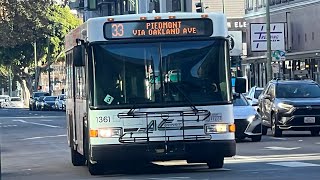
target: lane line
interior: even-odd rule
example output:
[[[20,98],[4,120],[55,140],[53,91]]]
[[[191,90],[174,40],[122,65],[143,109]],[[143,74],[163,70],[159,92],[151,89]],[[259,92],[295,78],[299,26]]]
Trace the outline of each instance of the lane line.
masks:
[[[19,122],[29,124],[31,124],[43,126],[54,128],[60,128],[60,126],[56,126],[52,125],[39,123],[29,122],[22,120],[14,120],[12,121]]]
[[[39,139],[48,138],[61,137],[65,137],[68,135],[64,134],[63,135],[49,136],[47,136],[35,137],[20,139],[23,140],[30,140]]]
[[[0,117],[0,120],[15,119],[36,119],[51,118],[64,118],[67,116],[24,116],[20,117],[18,116],[14,117],[13,116],[9,117]]]
[[[267,164],[280,166],[289,167],[316,167],[320,166],[319,164],[306,163],[302,162],[292,161],[294,162],[283,162],[271,163],[267,163]]]

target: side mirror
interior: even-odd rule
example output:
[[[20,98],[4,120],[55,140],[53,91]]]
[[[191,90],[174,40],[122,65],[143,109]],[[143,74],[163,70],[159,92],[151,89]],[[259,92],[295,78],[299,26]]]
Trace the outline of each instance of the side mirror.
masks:
[[[77,67],[85,66],[84,56],[85,50],[84,45],[78,45],[74,47],[73,50],[73,58],[74,66]]]
[[[235,92],[238,93],[246,93],[246,87],[247,83],[245,78],[237,77],[235,80]]]

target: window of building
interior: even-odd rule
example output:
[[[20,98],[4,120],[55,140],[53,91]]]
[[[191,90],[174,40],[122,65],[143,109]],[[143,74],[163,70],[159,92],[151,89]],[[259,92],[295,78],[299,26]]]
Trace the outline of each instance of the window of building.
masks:
[[[160,0],[150,0],[149,6],[149,10],[150,14],[154,9],[157,13],[160,13]]]
[[[307,42],[307,34],[305,32],[305,42]]]
[[[168,0],[166,1],[167,11],[170,12],[184,12],[185,10],[185,0]]]
[[[314,34],[314,32],[312,32],[312,40],[314,40],[315,39]]]
[[[265,0],[256,0],[256,6],[257,8],[261,8],[261,7],[265,6]]]
[[[248,10],[252,10],[253,8],[253,0],[246,0],[246,9]]]

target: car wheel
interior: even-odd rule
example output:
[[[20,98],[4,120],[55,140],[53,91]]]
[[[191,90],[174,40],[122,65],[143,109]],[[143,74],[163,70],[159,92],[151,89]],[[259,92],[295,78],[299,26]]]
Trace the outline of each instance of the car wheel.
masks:
[[[215,169],[222,168],[224,164],[224,158],[223,156],[219,156],[217,157],[216,157],[212,159],[207,162],[207,165],[209,169]]]
[[[277,124],[277,121],[276,116],[274,113],[271,118],[272,119],[271,123],[272,121],[272,128],[271,126],[272,134],[275,138],[276,137],[281,137],[282,135],[282,131]]]
[[[262,138],[262,135],[257,135],[259,136],[252,136],[251,138],[252,142],[260,142]]]
[[[314,136],[319,136],[319,134],[320,130],[311,130],[311,135]]]
[[[268,127],[263,125],[262,126],[262,135],[267,135],[268,129]]]

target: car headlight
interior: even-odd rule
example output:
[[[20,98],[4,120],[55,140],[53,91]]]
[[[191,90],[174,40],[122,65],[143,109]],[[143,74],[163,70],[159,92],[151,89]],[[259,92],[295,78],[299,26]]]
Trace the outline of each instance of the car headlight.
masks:
[[[246,119],[250,122],[252,122],[257,120],[261,120],[261,116],[259,114],[255,114],[255,115],[250,116]]]
[[[205,126],[205,133],[210,134],[217,134],[231,132],[235,132],[235,125],[233,124],[229,125],[231,124],[208,124],[206,125]]]
[[[282,110],[287,110],[288,111],[293,108],[293,106],[289,104],[283,103],[278,103],[278,107]]]

